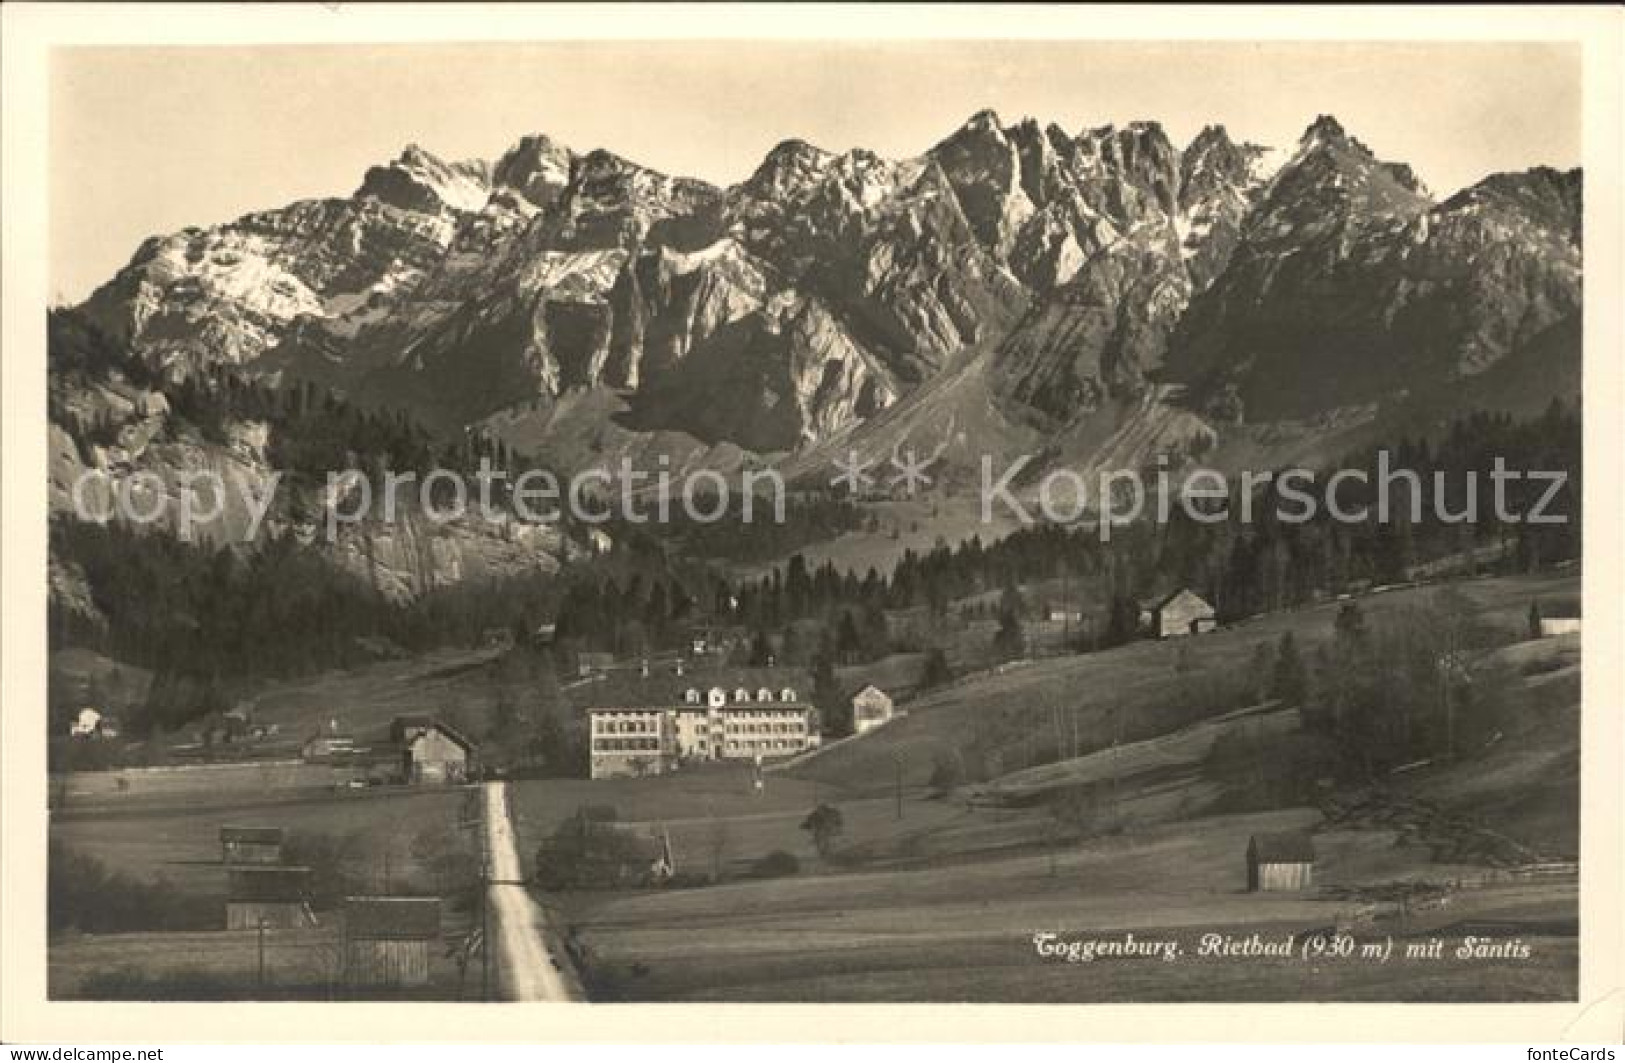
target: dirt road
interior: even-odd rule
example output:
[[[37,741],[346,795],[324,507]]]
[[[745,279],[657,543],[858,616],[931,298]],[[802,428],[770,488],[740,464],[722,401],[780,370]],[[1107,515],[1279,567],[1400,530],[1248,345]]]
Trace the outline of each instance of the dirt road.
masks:
[[[547,917],[526,886],[508,802],[505,782],[488,782],[483,787],[485,835],[489,872],[488,898],[490,946],[494,951],[498,982],[505,998],[517,1001],[577,1002],[586,999],[565,957],[550,953]]]

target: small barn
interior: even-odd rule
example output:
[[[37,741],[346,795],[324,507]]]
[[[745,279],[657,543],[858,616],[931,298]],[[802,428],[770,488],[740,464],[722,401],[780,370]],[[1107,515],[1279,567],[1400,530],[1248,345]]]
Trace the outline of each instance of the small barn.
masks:
[[[69,731],[70,736],[84,738],[94,737],[100,733],[103,717],[100,711],[91,707],[86,707],[79,710],[70,726]]]
[[[348,756],[357,751],[356,742],[353,735],[330,732],[319,732],[306,739],[301,748],[302,758],[308,762],[330,761]]]
[[[1204,633],[1216,628],[1216,608],[1189,588],[1181,588],[1168,595],[1141,605],[1140,626],[1150,636],[1158,639]]]
[[[862,734],[891,720],[894,714],[894,700],[877,686],[871,684],[863,688],[852,698],[854,732]]]
[[[219,833],[222,863],[229,865],[246,864],[269,865],[279,864],[282,860],[283,830],[278,827],[221,826]]]
[[[315,925],[316,920],[310,906],[310,869],[306,867],[282,866],[240,865],[229,869],[228,895],[226,903],[226,926],[227,930],[272,929],[293,929]]]
[[[405,716],[396,718],[391,727],[391,741],[400,748],[402,773],[407,781],[414,784],[435,783],[460,783],[468,777],[474,749],[473,743],[445,723],[424,716]]]
[[[583,651],[577,654],[578,674],[583,677],[606,673],[615,667],[616,662],[613,653],[594,651]]]
[[[1561,635],[1581,633],[1582,623],[1580,616],[1552,616],[1539,618],[1539,630],[1541,637],[1552,637]]]
[[[1312,838],[1306,833],[1257,834],[1250,838],[1246,855],[1248,892],[1305,890],[1312,886],[1315,854]]]
[[[441,933],[441,901],[436,897],[367,896],[346,898],[344,908],[344,971],[347,984],[355,986],[398,987],[420,986],[429,983],[431,953],[437,946]]]

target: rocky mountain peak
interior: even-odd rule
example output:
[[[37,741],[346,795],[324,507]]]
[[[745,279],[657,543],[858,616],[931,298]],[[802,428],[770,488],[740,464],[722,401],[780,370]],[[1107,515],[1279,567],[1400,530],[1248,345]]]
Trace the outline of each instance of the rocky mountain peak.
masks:
[[[782,141],[769,151],[756,170],[743,186],[750,194],[759,198],[773,198],[787,195],[820,179],[836,156],[803,140],[794,138]]]
[[[1299,144],[1305,146],[1317,143],[1327,144],[1344,142],[1349,139],[1346,131],[1340,122],[1333,115],[1321,114],[1311,123],[1300,137]]]
[[[512,189],[534,206],[544,208],[551,205],[569,182],[574,156],[569,149],[543,134],[532,134],[524,137],[501,157],[493,170],[492,179],[495,185]]]
[[[1215,151],[1224,151],[1234,149],[1235,145],[1224,124],[1208,124],[1201,129],[1186,148],[1184,156],[1200,156]]]
[[[1565,240],[1577,248],[1581,242],[1583,189],[1580,169],[1561,171],[1542,165],[1526,171],[1496,173],[1453,195],[1438,207],[1436,213],[1441,216],[1465,214],[1470,212],[1487,213],[1523,220],[1535,227]]]
[[[386,165],[369,167],[355,198],[373,198],[403,209],[436,214],[443,208],[466,213],[481,210],[489,198],[490,191],[488,169],[483,162],[447,163],[417,144],[408,144],[394,161]]]
[[[1002,132],[1003,124],[997,112],[990,108],[984,108],[968,118],[961,128],[961,132]]]

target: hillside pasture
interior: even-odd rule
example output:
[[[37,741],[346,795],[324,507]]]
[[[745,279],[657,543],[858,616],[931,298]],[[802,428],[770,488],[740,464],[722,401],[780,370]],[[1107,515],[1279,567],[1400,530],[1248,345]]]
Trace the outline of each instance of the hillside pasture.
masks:
[[[1316,644],[1331,638],[1336,615],[1346,603],[1340,600],[1256,617],[1197,637],[1158,641],[1145,640],[1094,653],[1014,662],[912,699],[908,715],[858,742],[847,743],[792,769],[794,775],[858,791],[889,785],[895,757],[902,758],[907,784],[925,785],[939,756],[996,757],[985,776],[992,778],[1055,761],[1056,745],[1087,754],[1117,743],[1145,740],[1232,711],[1252,655],[1259,645],[1273,647],[1290,630],[1306,659]],[[1477,621],[1499,630],[1508,640],[1524,638],[1530,602],[1578,595],[1579,575],[1574,573],[1466,580],[1450,584]],[[1376,591],[1356,599],[1360,609],[1374,619],[1390,611],[1423,605],[1443,588],[1407,587]]]

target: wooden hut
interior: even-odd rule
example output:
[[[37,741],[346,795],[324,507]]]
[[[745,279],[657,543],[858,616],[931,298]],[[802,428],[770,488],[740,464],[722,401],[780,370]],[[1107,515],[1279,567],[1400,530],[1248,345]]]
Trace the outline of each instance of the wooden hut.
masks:
[[[219,832],[222,862],[228,865],[246,864],[267,865],[279,864],[282,860],[283,830],[277,827],[256,827],[222,826]]]
[[[404,987],[425,985],[429,982],[431,951],[440,938],[441,903],[438,897],[394,897],[370,896],[346,898],[344,910],[344,970],[347,983],[356,986]]]
[[[310,869],[306,867],[253,865],[238,865],[230,868],[226,906],[226,926],[227,930],[274,929],[292,929],[316,925],[310,905]]]
[[[1204,633],[1216,629],[1216,608],[1189,588],[1181,588],[1157,600],[1141,603],[1140,624],[1144,632],[1157,639]]]
[[[1308,889],[1312,886],[1315,852],[1312,838],[1303,833],[1253,835],[1250,839],[1246,855],[1248,891],[1252,892],[1265,891],[1291,891]]]
[[[412,784],[460,783],[467,779],[474,750],[473,743],[451,727],[431,717],[412,715],[395,718],[391,726],[391,741],[400,751],[400,767],[403,778]]]
[[[856,733],[861,734],[880,726],[891,720],[895,711],[893,699],[879,688],[871,684],[866,686],[852,698],[854,729]]]

